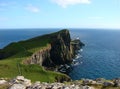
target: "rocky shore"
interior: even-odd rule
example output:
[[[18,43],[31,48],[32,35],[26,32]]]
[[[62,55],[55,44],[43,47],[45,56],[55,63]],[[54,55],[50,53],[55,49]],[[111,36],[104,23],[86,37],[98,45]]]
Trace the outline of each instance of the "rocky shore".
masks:
[[[111,80],[107,80],[102,78],[98,78],[94,80],[90,79],[84,79],[73,81],[67,76],[62,74],[61,73],[66,73],[70,68],[69,64],[75,64],[76,62],[77,61],[73,60],[76,56],[78,52],[84,45],[79,39],[71,40],[70,34],[68,30],[61,30],[61,31],[54,33],[41,36],[30,39],[25,41],[21,41],[16,43],[12,43],[3,49],[0,50],[0,60],[3,60],[6,62],[1,63],[0,70],[2,70],[2,73],[1,71],[0,76],[6,76],[10,78],[16,76],[14,79],[2,78],[0,78],[0,89],[120,89],[120,78],[118,78]],[[14,57],[12,59],[8,59],[12,62],[9,62],[6,60],[3,59],[8,58],[10,57]],[[18,70],[19,74],[20,75],[24,75],[22,76],[17,76],[18,74],[15,70]],[[46,71],[48,70],[53,70],[54,72]],[[51,81],[49,82],[39,82],[41,81]],[[9,71],[11,67],[12,69],[13,67],[12,71]],[[14,65],[8,65],[8,63],[10,64],[10,63]],[[20,60],[18,60],[18,59],[20,55]],[[25,75],[28,78],[24,78]],[[8,69],[5,70],[6,66]],[[21,60],[22,56],[23,57],[22,61]],[[19,63],[17,62],[20,61],[22,62]],[[58,74],[57,72],[62,72],[60,73]],[[32,82],[34,80],[37,82]],[[46,69],[48,69],[47,70],[43,70]],[[35,51],[32,50],[34,49]],[[21,48],[22,46],[22,50]],[[39,50],[38,48],[39,46]],[[24,47],[24,51],[23,49]],[[23,55],[24,53],[24,57]],[[25,60],[24,58],[25,56]],[[15,59],[15,63],[14,61]]]
[[[102,78],[94,79],[96,80],[87,79],[83,79],[75,81],[66,82],[62,83],[57,82],[51,83],[37,81],[34,83],[30,82],[32,81],[23,77],[25,76],[17,76],[17,77],[13,79],[1,78],[0,81],[0,89],[120,89],[120,78],[118,78],[111,80],[106,80]]]

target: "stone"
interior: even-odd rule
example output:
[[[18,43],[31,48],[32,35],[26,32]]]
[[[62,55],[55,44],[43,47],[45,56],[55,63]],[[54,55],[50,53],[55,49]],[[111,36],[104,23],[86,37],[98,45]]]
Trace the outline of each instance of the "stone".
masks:
[[[14,84],[8,89],[26,89],[26,87],[22,84]]]
[[[24,80],[24,76],[17,76],[16,79],[19,80]]]
[[[95,88],[88,86],[84,86],[80,89],[95,89]]]
[[[103,84],[105,81],[105,79],[103,78],[98,78],[95,80],[97,84]]]
[[[104,81],[103,86],[107,87],[108,86],[113,86],[115,84],[112,82],[105,82]]]
[[[116,87],[120,87],[120,78],[115,79],[113,80],[115,88]]]
[[[81,88],[77,85],[72,89],[79,89]]]
[[[91,84],[93,80],[89,79],[84,79],[83,81],[83,85]]]
[[[65,87],[64,89],[71,89],[69,87]]]
[[[31,84],[31,80],[27,79],[24,79],[22,83],[22,84],[26,86],[30,86]]]
[[[10,81],[10,85],[17,84],[21,84],[25,86],[26,86],[26,87],[31,85],[31,80],[24,78],[24,76],[17,76],[16,78]]]
[[[5,80],[0,80],[0,85],[3,84],[7,83],[7,81]]]
[[[91,84],[96,84],[97,82],[93,80],[92,79]]]

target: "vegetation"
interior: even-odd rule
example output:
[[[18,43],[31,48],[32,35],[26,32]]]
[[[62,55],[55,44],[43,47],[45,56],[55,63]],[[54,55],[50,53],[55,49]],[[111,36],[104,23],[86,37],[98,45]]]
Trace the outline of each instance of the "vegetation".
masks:
[[[59,78],[63,77],[66,78],[67,76],[63,74],[55,72],[49,71],[44,70],[43,67],[42,67],[38,65],[26,65],[22,63],[22,61],[27,59],[29,57],[35,52],[39,50],[43,49],[47,46],[48,46],[51,40],[49,36],[55,35],[58,33],[53,33],[53,34],[36,37],[25,41],[15,42],[17,43],[12,43],[7,46],[3,49],[0,50],[0,54],[2,54],[4,59],[0,60],[0,77],[14,78],[14,77],[18,75],[22,75],[29,79],[31,79],[34,83],[34,81],[49,82],[53,82],[57,80],[54,78],[59,77]]]

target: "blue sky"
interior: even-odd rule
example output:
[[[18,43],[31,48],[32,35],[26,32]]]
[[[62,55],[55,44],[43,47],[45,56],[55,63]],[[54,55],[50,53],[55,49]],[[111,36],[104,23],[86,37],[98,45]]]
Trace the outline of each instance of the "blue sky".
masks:
[[[120,28],[120,0],[0,0],[0,29],[5,28]]]

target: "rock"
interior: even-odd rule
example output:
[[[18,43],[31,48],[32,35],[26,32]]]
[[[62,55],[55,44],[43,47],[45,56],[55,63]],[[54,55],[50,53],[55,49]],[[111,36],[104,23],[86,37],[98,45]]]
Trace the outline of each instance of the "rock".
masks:
[[[95,88],[88,86],[84,86],[80,89],[95,89]]]
[[[16,80],[24,80],[24,76],[18,76],[17,75]]]
[[[51,60],[57,65],[59,65],[67,63],[72,61],[72,59],[70,51],[70,40],[71,42],[70,34],[68,30],[64,30],[57,32],[57,34],[53,35],[52,34],[51,41],[52,39],[51,44],[51,52],[50,50]]]
[[[105,80],[104,78],[98,78],[95,80],[97,83],[98,84],[102,84],[106,81]]]
[[[54,87],[51,87],[51,89],[58,89],[60,87],[56,86],[52,86]]]
[[[83,85],[92,84],[93,80],[89,79],[83,79],[83,84],[82,82]]]
[[[7,81],[5,80],[0,80],[0,85],[7,83]]]
[[[31,84],[31,80],[25,79],[24,80],[23,85],[28,86],[32,85]]]
[[[42,82],[42,83],[38,81],[34,82],[36,83],[31,84],[31,81],[27,79],[22,76],[17,76],[16,78],[12,80],[13,82],[11,83],[10,81],[10,83],[6,81],[5,81],[2,79],[0,87],[0,89],[4,89],[5,86],[5,89],[97,89],[96,86],[104,88],[108,88],[110,87],[112,89],[113,86],[115,86],[119,89],[120,85],[120,80],[119,78],[109,81],[104,80],[106,79],[100,78],[96,79],[96,81],[91,79],[82,79],[83,83],[80,82],[82,81],[76,81],[78,80],[69,82],[61,83],[56,82],[52,83]]]
[[[24,78],[24,76],[17,76],[16,78],[10,81],[11,86],[13,84],[21,84],[25,86],[26,86],[26,87],[31,85],[31,80]]]
[[[42,87],[43,86],[41,86],[39,81],[35,82],[32,86],[31,84],[31,87],[27,89],[33,89],[37,88],[38,89]]]
[[[117,78],[113,80],[115,88],[116,87],[120,87],[120,78]]]
[[[71,89],[69,87],[65,87],[64,89]]]
[[[22,84],[14,84],[8,89],[27,89],[25,88],[27,87]]]
[[[43,50],[41,50],[38,52],[33,54],[30,59],[30,61],[29,59],[30,63],[35,64],[40,64],[42,66],[50,67],[52,66],[66,64],[72,62],[72,58],[75,57],[75,53],[76,55],[75,51],[80,49],[83,45],[83,43],[79,40],[72,40],[72,43],[75,43],[73,44],[71,44],[71,39],[70,34],[68,30],[64,29],[65,30],[62,30],[58,32],[52,34],[46,35],[50,38],[51,42],[50,40],[50,45]]]
[[[113,86],[115,84],[112,82],[105,82],[104,81],[103,86],[107,87],[108,86]]]
[[[96,84],[97,82],[93,80],[92,79],[91,84]]]

